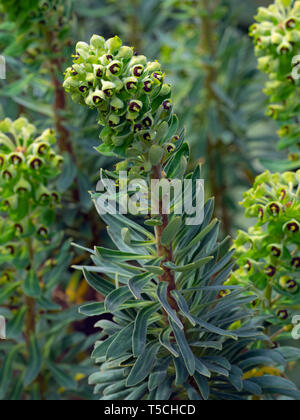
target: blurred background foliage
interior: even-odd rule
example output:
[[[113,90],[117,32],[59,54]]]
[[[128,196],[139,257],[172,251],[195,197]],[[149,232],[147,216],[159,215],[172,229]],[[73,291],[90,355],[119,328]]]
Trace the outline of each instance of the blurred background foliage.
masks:
[[[7,80],[0,80],[0,119],[24,116],[35,123],[40,131],[53,126],[57,131],[59,152],[65,156],[64,170],[58,181],[58,190],[62,195],[62,205],[58,215],[57,230],[65,231],[65,237],[88,247],[107,241],[106,233],[93,208],[88,191],[93,190],[99,177],[99,168],[110,167],[112,162],[92,150],[98,144],[99,130],[93,112],[72,104],[62,91],[63,71],[71,64],[69,60],[77,40],[87,40],[96,32],[107,38],[117,35],[139,52],[151,58],[158,57],[174,87],[176,111],[185,127],[192,150],[191,170],[198,161],[203,164],[207,196],[214,195],[216,199],[216,214],[221,220],[224,234],[235,236],[237,229],[248,227],[239,204],[243,193],[250,188],[256,175],[266,169],[277,171],[272,162],[287,156],[277,150],[276,124],[266,116],[267,99],[262,92],[265,78],[256,68],[257,64],[248,30],[258,7],[270,4],[267,0],[124,0],[87,0],[83,3],[76,0],[27,1],[0,0],[0,53],[5,56],[7,64]],[[59,287],[59,301],[66,309],[95,297],[82,281],[80,274],[66,271]],[[81,321],[72,328],[87,333],[94,333],[93,321]],[[72,264],[84,263],[81,251],[74,251]]]

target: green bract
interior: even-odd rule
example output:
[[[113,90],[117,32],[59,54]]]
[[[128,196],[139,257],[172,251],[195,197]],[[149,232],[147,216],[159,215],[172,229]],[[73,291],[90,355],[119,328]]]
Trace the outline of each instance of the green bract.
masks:
[[[85,371],[77,362],[73,366],[75,356],[90,346],[84,334],[74,335],[68,342],[66,327],[80,316],[71,312],[62,313],[62,309],[54,297],[58,283],[62,286],[68,279],[67,271],[72,257],[69,250],[70,245],[69,240],[62,246],[63,232],[55,232],[52,226],[55,220],[55,209],[59,206],[60,197],[53,186],[55,177],[61,173],[60,167],[63,160],[61,156],[57,155],[53,147],[56,141],[54,131],[46,130],[39,137],[36,133],[36,128],[23,117],[15,121],[8,119],[0,122],[0,305],[0,313],[6,320],[6,341],[0,341],[0,400],[33,399],[51,399],[58,388],[63,387],[59,395],[63,399],[76,394],[77,382],[85,376]],[[63,360],[63,365],[57,362]],[[55,251],[59,248],[59,254]]]
[[[257,223],[246,232],[240,230],[235,243],[236,251],[240,268],[234,272],[228,284],[235,284],[250,285],[252,290],[257,292],[258,297],[253,303],[255,308],[260,308],[270,316],[269,320],[271,323],[285,326],[291,323],[292,315],[299,312],[300,306],[299,302],[300,296],[300,174],[300,170],[296,173],[288,172],[281,174],[272,174],[266,172],[257,178],[252,189],[245,193],[243,205],[246,209],[246,217],[257,217]]]
[[[133,49],[122,45],[121,40],[117,37],[105,41],[102,37],[94,35],[88,44],[81,42],[77,43],[74,65],[66,70],[64,86],[74,101],[97,110],[99,118],[97,122],[104,127],[101,133],[101,138],[104,144],[98,149],[101,153],[110,155],[114,154],[127,159],[128,167],[133,174],[139,172],[147,172],[148,163],[150,159],[151,146],[161,144],[172,118],[172,103],[170,99],[171,91],[170,85],[164,83],[165,77],[158,62],[149,62],[145,56],[139,55],[134,55]],[[171,144],[163,153],[166,157],[175,150]]]
[[[279,149],[291,148],[292,153],[290,158],[296,162],[295,167],[299,166],[299,158],[297,146],[300,132],[298,119],[299,119],[298,99],[299,95],[299,72],[298,72],[300,60],[299,54],[300,44],[300,1],[287,1],[277,0],[267,8],[259,8],[256,18],[257,22],[250,29],[250,33],[254,40],[256,45],[255,50],[258,57],[258,66],[260,70],[268,74],[269,80],[266,84],[265,92],[270,98],[271,104],[267,113],[279,122],[280,128],[278,132],[281,138],[279,145]]]
[[[266,398],[276,393],[299,399],[299,394],[290,382],[282,378],[280,369],[285,365],[284,350],[251,350],[252,345],[265,338],[258,321],[245,306],[255,299],[257,295],[243,296],[244,290],[238,286],[224,286],[232,270],[232,252],[227,252],[227,240],[218,243],[220,223],[213,219],[214,199],[207,200],[204,207],[204,220],[200,225],[188,226],[186,212],[180,217],[174,214],[174,198],[170,215],[163,214],[145,222],[145,227],[122,215],[104,214],[99,200],[94,195],[96,207],[108,227],[108,233],[116,248],[96,247],[90,251],[92,262],[90,266],[77,266],[83,273],[88,283],[105,298],[104,302],[93,302],[81,307],[81,313],[88,316],[112,314],[112,321],[101,320],[95,325],[102,330],[92,355],[101,368],[90,377],[90,384],[95,385],[95,394],[99,394],[102,400],[187,400],[245,400],[254,395]],[[170,87],[163,84],[164,76],[157,62],[151,63],[143,56],[132,56],[132,50],[122,46],[118,37],[106,41],[101,37],[93,36],[90,44],[78,43],[74,66],[66,71],[65,87],[76,102],[97,109],[103,129],[102,136],[104,144],[98,151],[119,155],[124,160],[117,165],[117,171],[127,169],[132,174],[148,173],[147,180],[156,179],[201,179],[200,167],[190,174],[186,174],[190,146],[177,136],[178,120],[172,113],[172,103],[170,99]],[[114,179],[115,173],[101,172],[102,184],[110,175]],[[148,80],[153,88],[150,92],[144,91]],[[269,375],[259,368],[269,365]],[[143,163],[144,170],[137,165],[138,160]],[[94,97],[101,98],[92,105]],[[196,199],[194,191],[191,201]]]
[[[5,21],[11,25],[7,25],[7,31],[11,38],[8,38],[10,42],[5,51],[5,55],[18,56],[24,52],[26,53],[25,58],[26,63],[36,66],[37,63],[49,64],[49,56],[53,56],[57,58],[57,53],[63,49],[68,43],[67,35],[69,31],[70,11],[71,11],[70,2],[61,0],[32,0],[28,1],[4,0],[0,0],[0,10],[5,16]]]
[[[13,122],[8,119],[0,122],[0,189],[1,193],[0,206],[0,211],[6,215],[6,220],[3,224],[0,241],[1,245],[1,253],[10,255],[14,253],[11,248],[7,249],[7,242],[16,240],[16,245],[20,243],[20,238],[25,238],[34,235],[38,238],[43,240],[47,238],[49,232],[47,226],[54,216],[54,210],[59,202],[59,195],[50,185],[50,180],[56,177],[59,173],[63,158],[55,153],[52,147],[56,140],[53,131],[47,130],[40,136],[36,136],[36,129],[24,117]]]

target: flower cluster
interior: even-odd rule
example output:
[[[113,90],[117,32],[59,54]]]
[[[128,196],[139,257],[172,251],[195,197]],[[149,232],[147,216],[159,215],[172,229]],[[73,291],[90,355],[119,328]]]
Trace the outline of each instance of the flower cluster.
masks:
[[[241,284],[254,286],[258,295],[258,300],[254,303],[255,307],[261,304],[266,308],[278,319],[284,322],[291,316],[290,308],[299,303],[300,285],[299,281],[300,257],[300,170],[296,173],[288,172],[281,174],[272,174],[265,172],[256,179],[254,187],[245,194],[243,205],[246,209],[246,217],[257,217],[257,223],[246,232],[239,231],[235,244],[240,268],[234,272],[229,282],[231,284]]]
[[[20,243],[20,238],[25,238],[33,235],[42,240],[46,240],[48,233],[48,226],[52,219],[53,210],[60,200],[57,192],[50,189],[49,181],[60,173],[60,167],[64,159],[55,153],[51,146],[56,142],[53,130],[45,130],[39,138],[35,136],[36,129],[25,118],[20,118],[14,122],[9,119],[0,122],[0,211],[4,216],[0,221],[0,252],[12,256],[16,255],[16,245],[12,242],[16,240],[16,244]]]
[[[70,12],[70,7],[68,3],[62,0],[33,0],[29,2],[24,2],[12,0],[0,0],[0,11],[5,15],[5,19],[13,25],[11,29],[14,38],[18,34],[18,46],[19,44],[18,55],[20,52],[21,45],[26,53],[25,59],[26,63],[35,65],[39,63],[47,62],[46,56],[55,55],[67,45],[69,41],[66,36],[69,32]]]
[[[255,46],[255,50],[258,57],[258,68],[269,76],[269,80],[266,84],[265,93],[270,96],[271,103],[267,113],[280,123],[280,128],[278,133],[281,138],[279,146],[282,149],[297,145],[300,133],[298,99],[299,94],[298,69],[300,62],[299,52],[300,50],[300,1],[286,0],[276,0],[275,4],[270,5],[268,8],[259,8],[256,18],[257,23],[251,26],[250,31],[250,35],[254,38]],[[296,159],[299,157],[292,154],[291,159]]]
[[[64,86],[75,102],[97,110],[99,118],[97,122],[104,127],[101,133],[101,138],[104,144],[98,150],[103,153],[114,154],[127,159],[119,164],[119,169],[130,169],[130,175],[142,174],[150,171],[153,164],[158,163],[164,156],[168,156],[177,149],[174,144],[178,139],[177,135],[167,144],[164,140],[172,115],[171,86],[164,82],[166,76],[161,70],[161,65],[156,61],[150,63],[144,55],[135,55],[133,49],[127,46],[122,46],[121,40],[117,37],[106,40],[100,36],[95,35],[90,39],[90,44],[79,42],[76,47],[76,53],[73,66],[66,70]]]

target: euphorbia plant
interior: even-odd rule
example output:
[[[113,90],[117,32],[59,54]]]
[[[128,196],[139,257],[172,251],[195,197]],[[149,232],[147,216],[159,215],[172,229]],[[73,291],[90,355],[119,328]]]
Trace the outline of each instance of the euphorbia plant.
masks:
[[[300,287],[299,280],[300,258],[300,182],[300,171],[296,173],[288,172],[281,174],[273,174],[266,172],[257,177],[252,189],[245,193],[242,204],[246,209],[245,217],[256,218],[258,222],[246,232],[240,230],[235,243],[237,259],[240,268],[232,274],[229,284],[251,285],[251,289],[257,295],[257,299],[253,302],[253,306],[261,313],[268,315],[268,324],[278,327],[272,339],[279,339],[281,334],[289,330],[293,316],[299,313],[300,307],[299,299]]]
[[[80,268],[89,284],[105,297],[105,303],[95,302],[80,308],[83,314],[90,315],[113,314],[113,321],[102,320],[96,324],[102,328],[93,355],[101,369],[89,378],[102,399],[151,399],[164,400],[181,399],[244,400],[254,395],[264,398],[278,394],[299,398],[299,394],[291,383],[280,376],[280,371],[269,369],[270,374],[265,376],[262,366],[282,367],[285,362],[279,350],[248,350],[249,346],[264,337],[258,322],[244,306],[253,300],[255,296],[243,296],[239,287],[228,287],[230,293],[224,293],[224,283],[230,274],[232,252],[226,252],[226,240],[218,243],[219,221],[211,220],[214,204],[214,199],[207,200],[204,207],[204,220],[200,225],[192,226],[187,225],[188,214],[176,217],[173,198],[171,214],[166,214],[160,208],[160,216],[145,220],[145,227],[122,215],[104,213],[97,195],[94,195],[96,206],[108,226],[108,232],[117,249],[97,248],[89,250],[93,265]],[[89,44],[81,42],[77,44],[73,67],[67,68],[64,86],[75,101],[98,111],[99,124],[104,126],[101,135],[103,142],[98,151],[107,155],[117,156],[120,160],[114,172],[100,173],[103,185],[107,179],[118,179],[118,171],[127,171],[129,179],[141,178],[147,181],[166,179],[200,179],[200,167],[191,174],[186,174],[189,148],[178,128],[178,120],[173,113],[170,85],[165,83],[165,76],[158,62],[149,62],[146,57],[137,55],[117,37],[107,40],[95,34]],[[255,367],[259,372],[259,377],[251,373]]]
[[[259,8],[256,18],[257,22],[250,29],[250,33],[255,42],[255,51],[258,57],[258,68],[269,76],[269,80],[266,84],[265,93],[270,96],[270,102],[268,114],[278,121],[280,128],[278,132],[281,138],[279,145],[280,150],[290,148],[291,152],[290,156],[291,162],[284,165],[289,169],[299,168],[299,156],[298,151],[300,127],[299,126],[299,107],[298,103],[299,87],[299,77],[298,70],[299,66],[300,38],[300,2],[292,0],[277,0],[267,8]]]
[[[84,334],[74,334],[68,338],[67,327],[72,321],[77,319],[76,310],[63,312],[55,293],[58,284],[63,285],[70,260],[69,242],[62,246],[63,232],[58,232],[54,229],[55,211],[60,202],[60,198],[55,188],[55,179],[61,171],[62,157],[56,153],[53,147],[56,141],[54,130],[46,130],[39,137],[36,133],[36,127],[23,118],[13,121],[7,119],[0,122],[0,303],[0,312],[7,320],[5,341],[0,341],[0,399],[38,399],[63,398],[77,395],[77,384],[75,380],[82,379],[85,373],[85,366],[78,365],[77,354],[88,348],[89,344]],[[56,390],[63,386],[59,397]],[[59,254],[55,251],[61,246]]]

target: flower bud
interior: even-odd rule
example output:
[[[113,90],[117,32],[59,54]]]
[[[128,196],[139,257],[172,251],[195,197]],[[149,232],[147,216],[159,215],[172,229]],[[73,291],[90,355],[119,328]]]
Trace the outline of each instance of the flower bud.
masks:
[[[112,38],[111,38],[106,41],[105,45],[109,51],[113,54],[116,54],[120,49],[122,45],[122,42],[120,38],[116,36]]]
[[[114,83],[107,81],[102,81],[102,89],[106,97],[111,97],[115,94],[114,93],[116,87],[115,83]]]
[[[284,55],[289,53],[292,52],[293,48],[291,44],[287,41],[283,41],[278,47],[277,49],[277,53],[281,55]]]
[[[78,42],[76,46],[76,52],[79,56],[85,60],[88,59],[90,52],[90,48],[88,44],[84,42]]]
[[[115,127],[119,125],[120,123],[120,117],[116,115],[112,114],[109,118],[108,123],[110,127]]]
[[[118,59],[122,59],[127,60],[131,59],[133,55],[133,49],[130,47],[126,46],[122,46],[120,49],[116,58]]]
[[[170,94],[171,92],[171,86],[168,84],[163,84],[162,89],[161,87],[160,95],[162,96],[166,96]]]
[[[105,39],[101,36],[97,35],[93,35],[90,40],[90,44],[93,48],[98,49],[103,49],[105,46]]]
[[[276,31],[274,31],[271,36],[271,40],[272,44],[278,45],[282,44],[283,40],[283,36],[281,34]]]
[[[40,185],[38,189],[35,194],[36,201],[40,203],[41,205],[45,205],[51,202],[51,194],[49,190],[43,185]]]
[[[31,192],[32,188],[30,183],[26,180],[22,178],[21,178],[15,186],[14,188],[14,192],[17,193],[22,194],[26,193]]]
[[[114,111],[122,110],[123,109],[125,105],[123,101],[117,97],[114,97],[111,102],[110,104],[112,108],[113,112]]]
[[[153,62],[149,62],[147,65],[146,70],[147,71],[150,73],[157,72],[161,71],[161,64],[157,61]]]
[[[2,178],[8,182],[12,180],[12,179],[16,177],[16,171],[14,167],[15,166],[10,165],[9,167],[2,172]]]
[[[142,55],[140,55],[132,57],[131,62],[130,60],[129,66],[132,67],[138,65],[142,65],[143,68],[145,68],[147,64],[147,59],[146,57]]]

